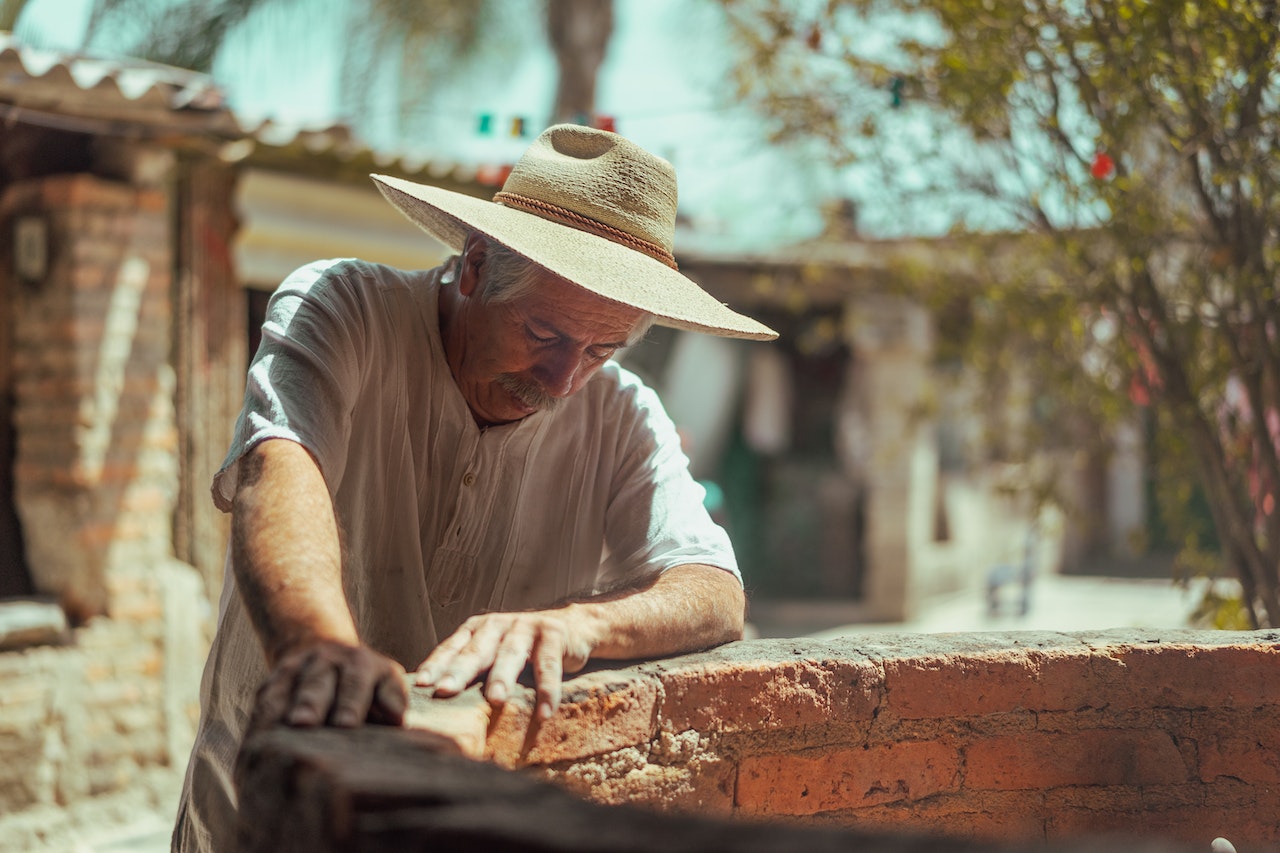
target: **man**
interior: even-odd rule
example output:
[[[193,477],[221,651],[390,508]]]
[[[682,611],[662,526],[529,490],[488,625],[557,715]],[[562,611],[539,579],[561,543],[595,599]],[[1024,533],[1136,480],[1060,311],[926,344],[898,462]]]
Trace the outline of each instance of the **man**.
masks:
[[[554,714],[563,672],[579,670],[589,658],[640,658],[707,647],[742,636],[745,600],[728,538],[706,515],[673,426],[651,391],[609,358],[655,322],[741,338],[772,339],[776,333],[720,304],[677,271],[670,251],[677,203],[671,165],[614,134],[569,125],[546,130],[521,159],[493,202],[375,175],[383,195],[418,225],[461,253],[433,271],[407,272],[354,260],[318,262],[293,273],[272,298],[231,449],[212,486],[216,504],[232,514],[232,539],[218,628],[202,683],[202,717],[173,836],[177,850],[226,850],[234,844],[235,798],[230,765],[249,725],[345,726],[402,722],[406,706],[405,669],[416,666],[415,682],[451,696],[485,673],[484,696],[497,706],[507,700],[527,663],[535,674],[537,720]]]

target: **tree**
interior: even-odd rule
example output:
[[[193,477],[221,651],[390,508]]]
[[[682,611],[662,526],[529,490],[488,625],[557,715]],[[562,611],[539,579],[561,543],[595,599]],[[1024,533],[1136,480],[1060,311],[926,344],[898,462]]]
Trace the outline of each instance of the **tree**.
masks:
[[[612,0],[549,0],[521,5],[502,0],[368,0],[367,4],[322,4],[284,0],[185,0],[168,4],[154,0],[95,0],[88,33],[95,35],[104,29],[133,34],[128,51],[143,58],[208,73],[230,33],[254,15],[268,9],[344,10],[349,14],[353,30],[345,37],[342,55],[342,109],[357,123],[374,104],[368,93],[375,80],[386,80],[388,69],[399,88],[399,111],[408,117],[439,89],[486,60],[497,70],[508,65],[505,57],[528,32],[528,13],[535,12],[545,17],[547,36],[560,68],[553,116],[559,121],[594,113],[596,81],[612,31]]]
[[[559,72],[553,112],[553,123],[571,121],[580,116],[589,116],[594,113],[597,77],[613,30],[613,12],[611,0],[547,0],[547,30],[549,41],[556,56]]]
[[[12,31],[22,11],[26,4],[26,0],[0,0],[0,32],[5,31]]]
[[[721,0],[744,53],[737,74],[739,90],[769,118],[775,137],[823,140],[834,161],[862,170],[892,190],[862,205],[893,200],[910,213],[947,211],[954,231],[1005,230],[1026,235],[993,251],[991,237],[975,238],[973,288],[964,297],[967,355],[997,367],[1019,352],[1056,415],[1038,419],[1062,427],[1067,413],[1088,412],[1083,423],[1147,406],[1159,425],[1156,461],[1170,473],[1189,463],[1211,514],[1219,557],[1241,581],[1244,607],[1254,624],[1280,625],[1280,453],[1280,31],[1280,5],[1268,0],[983,0],[837,0],[798,4],[777,0]]]

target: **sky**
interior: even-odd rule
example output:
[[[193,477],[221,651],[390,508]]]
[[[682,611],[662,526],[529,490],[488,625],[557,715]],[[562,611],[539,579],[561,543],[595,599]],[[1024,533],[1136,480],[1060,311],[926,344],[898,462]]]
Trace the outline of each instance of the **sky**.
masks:
[[[732,99],[726,74],[732,57],[716,9],[708,0],[615,0],[615,31],[598,84],[598,112],[615,118],[618,131],[675,163],[680,183],[681,212],[705,235],[729,248],[764,247],[803,240],[822,230],[821,204],[839,189],[832,170],[820,161],[767,146],[759,118]],[[410,139],[403,134],[391,86],[372,86],[371,105],[356,128],[363,140],[378,149],[405,149],[418,156],[474,163],[513,162],[545,121],[553,99],[556,63],[544,40],[533,36],[492,64],[491,74],[477,73],[455,82],[428,103],[414,108],[415,132]],[[348,0],[293,0],[251,20],[229,40],[213,71],[235,111],[251,123],[264,119],[307,126],[322,126],[344,118],[338,109],[340,68],[334,58],[347,31]],[[90,0],[32,0],[19,21],[16,34],[35,46],[73,51],[83,44]],[[540,26],[536,0],[508,0],[508,9],[530,15],[530,26]],[[509,136],[510,119],[524,116],[531,130],[522,139]],[[477,131],[480,113],[493,115],[494,132],[484,136]],[[111,52],[113,45],[94,42],[93,52]]]

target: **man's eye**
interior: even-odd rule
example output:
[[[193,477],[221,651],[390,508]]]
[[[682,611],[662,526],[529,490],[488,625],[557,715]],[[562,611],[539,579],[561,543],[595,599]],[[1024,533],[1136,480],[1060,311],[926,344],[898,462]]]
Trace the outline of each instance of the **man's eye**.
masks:
[[[530,327],[526,326],[526,332],[529,338],[539,343],[551,343],[556,340],[556,336],[544,336],[537,333]]]
[[[604,348],[602,349],[593,349],[588,351],[588,355],[594,360],[601,361],[606,360],[616,352],[616,348]]]

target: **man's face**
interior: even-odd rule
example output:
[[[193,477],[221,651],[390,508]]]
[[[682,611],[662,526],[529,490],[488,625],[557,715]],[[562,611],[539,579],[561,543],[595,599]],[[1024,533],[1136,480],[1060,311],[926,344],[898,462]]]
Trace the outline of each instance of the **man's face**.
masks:
[[[618,349],[626,344],[643,315],[639,310],[614,303],[549,273],[511,302],[484,303],[476,286],[469,287],[465,273],[459,288],[464,299],[455,320],[461,323],[447,335],[446,347],[453,376],[478,423],[489,425],[510,422],[551,407],[579,390]]]

